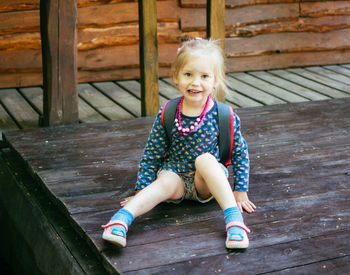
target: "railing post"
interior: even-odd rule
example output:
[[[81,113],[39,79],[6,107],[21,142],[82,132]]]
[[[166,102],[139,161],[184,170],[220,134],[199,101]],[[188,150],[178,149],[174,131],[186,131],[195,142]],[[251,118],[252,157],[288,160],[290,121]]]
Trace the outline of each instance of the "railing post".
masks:
[[[158,77],[158,63],[157,28],[157,11],[156,0],[139,0],[139,34],[140,56],[140,66],[141,88],[141,110],[142,116],[152,116],[157,114],[159,107]]]
[[[210,38],[220,41],[220,45],[224,51],[225,49],[225,0],[207,0],[207,37]],[[225,102],[225,95],[220,93],[218,95],[218,100],[222,102]]]
[[[43,117],[40,125],[47,126],[57,124],[63,124],[67,123],[78,122],[78,101],[77,78],[77,32],[76,28],[77,18],[77,0],[40,0],[40,26],[42,45],[42,61],[44,96],[43,109]]]

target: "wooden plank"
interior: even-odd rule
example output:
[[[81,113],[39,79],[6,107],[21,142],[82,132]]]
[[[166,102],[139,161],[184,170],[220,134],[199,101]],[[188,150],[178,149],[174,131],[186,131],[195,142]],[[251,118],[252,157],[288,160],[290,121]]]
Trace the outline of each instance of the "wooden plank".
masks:
[[[79,119],[83,122],[97,122],[106,121],[106,119],[97,112],[84,101],[80,98],[78,98],[79,115]],[[28,88],[20,88],[21,93],[25,96],[27,100],[31,102],[31,104],[35,106],[36,109],[39,114],[42,114],[43,107],[43,92],[41,88],[39,87],[30,87]]]
[[[93,49],[110,47],[117,46],[121,46],[137,44],[139,40],[139,31],[137,21],[132,23],[125,23],[119,26],[118,25],[113,27],[111,26],[105,27],[104,25],[100,26],[88,27],[81,29],[78,33],[78,51],[89,50]],[[157,22],[157,39],[159,44],[172,43],[178,43],[179,37],[181,36],[181,32],[179,29],[179,22]],[[1,42],[0,47],[1,49]]]
[[[330,81],[330,79],[319,74],[313,73],[301,68],[296,68],[294,69],[288,69],[289,71],[315,82],[316,83],[315,88],[322,92],[329,93],[333,98],[348,97],[350,93],[350,88],[348,85],[334,81]],[[321,85],[317,85],[317,83],[323,84]],[[324,85],[324,88],[322,88],[322,85]]]
[[[208,0],[206,9],[207,13],[206,19],[207,21],[206,25],[207,33],[207,38],[211,38],[218,41],[218,42],[224,53],[225,51],[225,0]],[[225,102],[225,94],[220,90],[217,94],[217,99],[222,102]]]
[[[234,72],[251,71],[283,68],[318,65],[319,65],[350,63],[350,50],[343,50],[345,51],[337,50],[331,50],[333,51],[310,52],[304,51],[306,52],[278,53],[267,55],[251,56],[231,58],[227,58],[226,64],[227,72]]]
[[[130,80],[126,81],[118,81],[118,85],[119,85],[135,96],[139,99],[141,99],[141,86],[139,82],[135,80]],[[159,105],[161,105],[162,106],[167,100],[168,99],[161,95],[159,95]]]
[[[181,96],[181,95],[180,91],[176,88],[175,89],[175,85],[173,82],[172,78],[162,78],[161,80],[160,78],[159,84],[160,94],[166,98],[168,99],[172,99]]]
[[[231,73],[230,76],[235,78],[245,83],[258,89],[260,89],[267,93],[272,95],[286,102],[297,102],[308,101],[303,97],[299,96],[295,94],[278,87],[271,84],[267,82],[261,80],[249,74],[245,73]]]
[[[2,135],[1,135],[3,131],[12,130],[18,129],[18,126],[16,124],[9,115],[1,104],[0,105],[0,139]]]
[[[207,27],[207,37],[215,40],[219,40],[220,45],[224,50],[225,44],[225,0],[215,0],[217,1],[208,0],[207,3],[206,12],[207,10],[207,17],[206,15],[207,21],[206,25]]]
[[[350,13],[350,9],[349,2],[347,1],[318,1],[314,2],[301,2],[300,5],[300,16],[307,17],[318,17],[326,15],[349,15]]]
[[[326,66],[322,66],[327,69],[344,75],[350,77],[350,70],[347,68],[343,66],[337,65],[330,65]]]
[[[280,77],[308,88],[328,97],[329,98],[337,98],[346,96],[346,94],[336,90],[330,88],[330,87],[322,85],[309,79],[304,77],[305,73],[303,71],[303,76],[298,75],[292,72],[293,71],[281,70],[270,70],[271,73]]]
[[[48,1],[40,1],[40,28],[42,40],[43,79],[44,94],[43,117],[43,125],[47,126],[57,124],[70,123],[78,121],[78,101],[77,78],[77,33],[76,29],[77,13],[77,0],[72,1],[66,0],[60,1],[54,0]]]
[[[139,32],[140,42],[140,65],[141,99],[141,110],[142,116],[149,116],[156,115],[159,109],[158,72],[158,59],[157,36],[157,9],[156,0],[147,0],[145,1],[141,0],[139,3],[139,26],[140,34]]]
[[[350,16],[344,15],[333,15],[331,16],[326,16],[310,18],[306,17],[299,18],[298,20],[293,19],[290,21],[269,22],[258,24],[249,25],[233,27],[228,27],[229,29],[227,32],[229,37],[233,37],[237,36],[242,37],[249,37],[256,36],[262,34],[272,33],[291,32],[324,32],[348,28],[350,27]]]
[[[3,72],[2,74],[0,71],[0,76],[1,80],[0,84],[0,88],[9,88],[22,87],[34,85],[41,85],[42,83],[42,73],[40,72],[24,72],[19,70],[18,72],[12,73]]]
[[[27,88],[20,88],[19,90],[30,103],[39,114],[40,115],[44,114],[43,113],[43,92],[42,88],[38,87],[29,87]]]
[[[138,8],[138,4],[133,1],[126,2],[124,1],[109,1],[110,5],[99,1],[93,1],[95,5],[83,5],[81,0],[78,0],[77,3],[79,7],[78,20],[79,28],[98,26],[99,28],[105,26],[116,26],[131,22],[138,23],[138,16],[137,12]],[[0,30],[0,34],[5,34],[25,32],[40,32],[40,22],[39,9],[34,10],[31,10],[19,12],[0,12],[0,22],[2,22],[2,29]],[[165,1],[157,1],[158,18],[162,21],[167,20],[175,21],[179,16],[179,10],[176,2],[171,0]],[[22,4],[23,8],[26,4],[31,5],[28,1],[24,4],[22,0]],[[36,5],[39,6],[39,0],[36,0]],[[20,13],[21,20],[18,20],[18,16]]]
[[[305,98],[305,99],[312,100],[324,100],[330,98],[307,88],[292,82],[288,80],[288,77],[284,78],[274,75],[268,72],[260,71],[256,71],[254,72],[249,72],[249,74],[253,75],[256,77],[276,86],[280,87],[285,90],[293,93]]]
[[[24,3],[20,0],[13,0],[9,2],[4,2],[0,3],[0,12],[6,12],[13,11],[26,10],[39,9],[39,0],[29,0]]]
[[[230,76],[230,73],[228,78],[227,76],[227,82],[230,88],[233,89],[250,98],[265,105],[286,103],[283,101],[277,98],[270,95],[259,89],[257,89],[249,85],[245,84],[245,83]]]
[[[319,81],[323,81],[321,82],[327,85],[324,81],[330,79],[335,80],[335,83],[339,82],[341,83],[348,84],[347,86],[345,85],[341,85],[347,88],[350,83],[350,72],[349,70],[345,70],[349,72],[349,76],[341,75],[343,74],[339,73],[336,71],[329,69],[326,67],[324,68],[320,67],[316,66],[318,67],[312,67],[304,68],[308,71],[314,72],[316,74],[321,76]],[[346,90],[340,89],[346,92]],[[348,91],[349,91],[350,94],[350,88]]]
[[[98,87],[102,92],[129,111],[132,114],[136,117],[142,116],[141,115],[141,101],[131,94],[114,83],[112,82],[100,82],[98,83],[93,83],[93,87]]]
[[[90,106],[94,106],[98,112],[107,118],[111,120],[129,119],[134,117],[130,113],[126,111],[118,105],[111,101],[107,97],[100,93],[94,88],[88,84],[79,84],[78,87],[79,92],[79,96],[83,98],[85,101],[90,102]]]
[[[324,51],[338,49],[350,49],[349,45],[350,43],[350,28],[348,29],[343,29],[325,32],[326,33],[304,32],[276,33],[264,34],[248,38],[242,37],[229,38],[225,40],[225,47],[228,58],[229,57],[250,56],[267,54],[291,52],[320,51]]]
[[[237,105],[235,106],[244,107],[250,107],[263,106],[263,104],[252,99],[243,94],[238,93],[236,89],[234,87],[230,87],[230,85],[228,85],[228,90],[226,94],[226,97],[227,103]]]
[[[299,10],[298,3],[281,3],[274,5],[262,5],[248,6],[237,9],[226,9],[225,16],[225,26],[240,26],[245,25],[256,24],[265,21],[275,22],[284,21],[291,18],[297,19],[299,16]],[[204,30],[206,25],[206,12],[204,8],[183,8],[180,15],[181,21],[181,28],[183,32],[189,31],[200,30]]]
[[[209,248],[202,247],[201,251],[205,251],[200,259],[193,258],[197,254],[187,255],[188,258],[181,263],[146,269],[151,273],[165,273],[173,271],[180,270],[187,274],[194,272],[203,274],[207,272],[211,274],[219,273],[226,274],[232,272],[232,267],[238,273],[255,273],[257,272],[266,273],[278,271],[296,266],[301,266],[305,264],[316,263],[326,260],[331,260],[327,256],[320,253],[326,245],[329,256],[334,258],[341,257],[339,251],[345,256],[349,256],[349,250],[338,237],[347,238],[349,232],[345,231],[329,235],[321,236],[314,238],[302,239],[289,243],[283,243],[274,246],[266,245],[266,247],[259,249],[250,249],[244,253],[238,253],[228,254],[227,251],[222,251],[222,254],[212,257],[206,257],[208,253]],[[265,261],[263,260],[257,262],[258,254],[263,255],[269,255],[269,259]],[[122,267],[124,262],[114,258]],[[200,239],[205,243],[209,243],[211,241]],[[346,269],[339,268],[342,272],[346,272]],[[183,241],[191,242],[192,240],[186,239]],[[159,253],[165,253],[165,251],[156,251]],[[109,256],[113,253],[108,253],[107,256]],[[173,255],[177,252],[172,251]],[[173,246],[169,246],[170,250]],[[148,260],[142,259],[146,262]],[[313,271],[318,272],[318,270]]]
[[[78,104],[79,110],[79,120],[82,122],[86,123],[99,122],[103,122],[108,120],[99,113],[92,107],[83,100],[84,99],[79,98]]]
[[[335,274],[339,274],[346,273],[349,269],[350,271],[350,256],[341,255],[337,258],[324,261],[320,262],[311,263],[306,265],[293,267],[288,268],[284,270],[278,271],[278,274],[309,274],[316,273]]]
[[[23,97],[14,89],[2,89],[0,92],[0,100],[6,107],[21,128],[29,128],[38,127],[39,115],[31,107]]]
[[[124,23],[134,22],[138,22],[138,4],[134,1],[119,1],[114,3],[101,5],[83,7],[79,9],[79,24],[88,26],[95,25],[105,26],[108,25],[120,25]],[[157,1],[156,6],[157,11],[158,9],[158,14],[154,14],[162,21],[170,19],[172,21],[177,20],[179,10],[176,1],[168,0],[163,1]]]

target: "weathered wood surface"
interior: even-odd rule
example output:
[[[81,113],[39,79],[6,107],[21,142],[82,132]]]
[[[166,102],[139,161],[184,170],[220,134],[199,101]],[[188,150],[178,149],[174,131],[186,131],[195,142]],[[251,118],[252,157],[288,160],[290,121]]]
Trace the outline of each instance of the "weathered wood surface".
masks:
[[[226,95],[226,102],[234,108],[251,107],[275,104],[281,104],[346,97],[350,97],[350,66],[342,65],[319,66],[280,70],[259,71],[227,74],[228,93]],[[78,85],[79,99],[79,122],[98,122],[112,120],[130,119],[141,116],[141,86],[139,81],[133,80],[126,81],[82,83]],[[29,87],[27,88],[0,89],[0,132],[16,129],[38,127],[39,118],[43,112],[43,92],[41,87]],[[177,98],[180,94],[170,78],[162,78],[158,80],[159,90],[159,104],[163,105],[167,99]]]
[[[42,125],[47,126],[78,122],[78,102],[77,79],[77,29],[76,25],[77,21],[77,4],[76,0],[50,0],[46,1],[40,1],[40,30],[42,42],[43,87],[44,91]]]
[[[207,22],[206,23],[206,31],[207,29],[206,37],[217,40],[219,44],[223,50],[224,53],[225,49],[225,0],[207,0],[206,12],[207,10],[206,18]],[[217,94],[217,99],[222,102],[225,102],[225,94],[220,89]]]
[[[228,72],[236,72],[300,66],[348,63],[350,59],[349,47],[350,9],[350,1],[332,1],[314,0],[310,1],[292,0],[226,0],[225,22],[226,51],[228,58]],[[139,37],[137,1],[131,0],[77,0],[78,8],[78,82],[130,79],[139,78],[139,54],[138,47]],[[0,6],[0,87],[17,87],[42,85],[41,71],[39,0],[16,1],[1,1]],[[182,36],[206,36],[206,0],[157,1],[157,38],[159,45],[159,75],[167,78],[170,74],[170,65],[173,61]]]
[[[178,206],[163,203],[147,214],[135,220],[128,233],[128,246],[124,250],[101,241],[101,224],[106,222],[118,207],[120,199],[132,194],[139,160],[153,121],[153,117],[102,123],[55,127],[9,132],[5,134],[5,140],[23,159],[32,175],[44,189],[54,204],[73,224],[78,233],[86,238],[91,250],[98,253],[105,259],[108,266],[126,274],[174,273],[179,274],[200,273],[271,273],[275,272],[288,273],[345,273],[349,270],[350,244],[350,206],[348,201],[350,178],[350,98],[238,109],[242,122],[242,129],[249,146],[251,163],[250,198],[259,206],[255,214],[245,216],[246,223],[252,229],[250,249],[243,252],[227,251],[224,247],[225,236],[224,223],[221,211],[215,202],[203,205],[186,201]]]
[[[141,112],[142,116],[152,116],[156,115],[159,109],[159,105],[158,66],[158,52],[157,29],[157,0],[139,0],[139,30],[140,71],[141,95]]]

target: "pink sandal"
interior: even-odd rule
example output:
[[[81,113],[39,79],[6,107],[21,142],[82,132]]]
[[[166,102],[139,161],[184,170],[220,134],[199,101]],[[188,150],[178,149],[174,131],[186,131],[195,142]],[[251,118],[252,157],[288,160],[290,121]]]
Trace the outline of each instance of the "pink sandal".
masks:
[[[248,233],[252,232],[250,230],[244,223],[240,222],[231,222],[226,225],[227,234],[226,243],[226,248],[231,249],[243,249],[248,247],[249,245],[249,241],[247,233]],[[232,227],[238,227],[243,229],[244,230],[243,235],[243,239],[239,241],[235,240],[231,240],[229,239],[230,235],[228,232],[228,229]]]
[[[128,227],[123,221],[117,220],[112,220],[114,221],[109,221],[106,225],[102,225],[102,228],[104,228],[104,231],[102,237],[103,239],[119,246],[124,247],[126,246],[126,235],[124,236],[120,236],[112,233],[111,226],[120,225],[124,227],[126,232],[128,231]]]

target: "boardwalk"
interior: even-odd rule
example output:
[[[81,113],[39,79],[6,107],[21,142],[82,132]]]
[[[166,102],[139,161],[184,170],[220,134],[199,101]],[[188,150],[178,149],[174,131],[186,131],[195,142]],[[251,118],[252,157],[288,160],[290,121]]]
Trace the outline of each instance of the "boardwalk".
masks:
[[[283,70],[260,71],[245,73],[232,73],[227,75],[227,81],[229,89],[227,96],[227,103],[231,104],[235,109],[240,108],[320,100],[346,97],[350,97],[350,64],[329,66],[298,68]],[[111,120],[129,119],[139,117],[141,113],[140,100],[141,95],[140,84],[137,80],[126,81],[79,84],[79,114],[80,122],[101,122]],[[15,89],[0,89],[0,131],[38,127],[39,118],[42,114],[42,96],[43,92],[41,86]],[[170,79],[160,79],[159,83],[160,91],[160,105],[169,99],[179,96]]]
[[[0,201],[3,233],[1,237],[3,255],[14,255],[12,263],[20,273],[73,274],[275,274],[347,274],[350,269],[350,157],[350,95],[347,84],[349,67],[345,65],[234,74],[229,76],[228,84],[236,90],[231,93],[238,98],[249,98],[250,104],[259,105],[248,107],[236,100],[236,110],[241,118],[244,135],[248,143],[251,162],[249,198],[258,206],[256,213],[245,216],[246,225],[253,231],[250,235],[251,245],[246,251],[229,251],[225,249],[225,232],[222,212],[214,201],[204,205],[188,201],[176,206],[170,204],[161,204],[145,215],[136,219],[129,231],[127,248],[122,249],[102,241],[100,225],[105,223],[118,207],[120,200],[133,193],[139,159],[153,121],[153,117],[121,120],[5,132],[0,150]],[[303,101],[286,104],[286,97],[276,96],[283,91],[290,91],[290,96],[303,95]],[[91,100],[91,107],[105,119],[107,108]],[[96,95],[116,104],[100,90],[96,89]],[[80,85],[90,87],[100,85],[95,83]],[[253,98],[263,92],[269,96]],[[25,257],[19,258],[18,250]],[[112,84],[119,87],[120,82]]]

